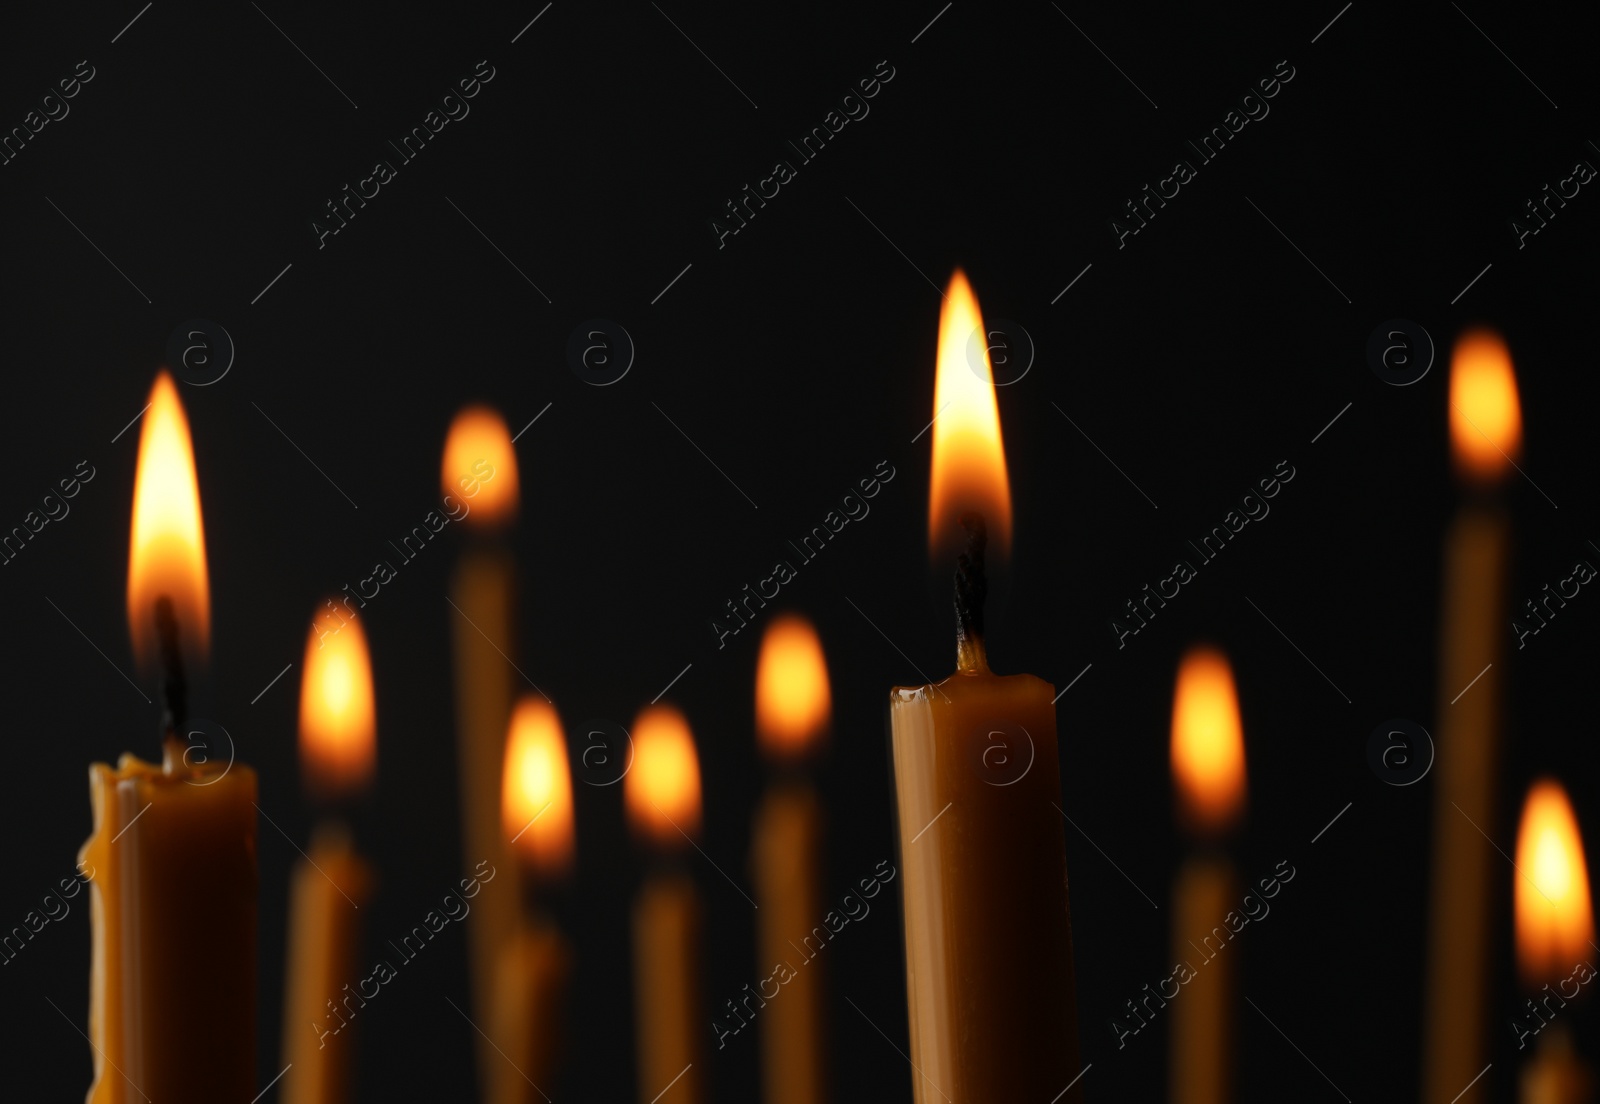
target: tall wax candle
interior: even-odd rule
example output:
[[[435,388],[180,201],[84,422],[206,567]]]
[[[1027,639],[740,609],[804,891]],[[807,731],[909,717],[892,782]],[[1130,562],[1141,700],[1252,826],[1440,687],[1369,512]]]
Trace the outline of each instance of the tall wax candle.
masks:
[[[191,765],[187,737],[185,668],[206,655],[210,635],[207,569],[199,497],[188,423],[171,377],[164,370],[157,377],[143,421],[135,486],[128,584],[128,614],[135,655],[143,668],[160,662],[164,706],[162,760],[158,766],[124,753],[115,768],[99,762],[89,768],[94,830],[80,852],[80,868],[91,872],[91,960],[89,1032],[96,1076],[86,1098],[92,1104],[156,1100],[168,1104],[206,1104],[255,1096],[256,774],[247,765],[216,759]]]
[[[1246,778],[1242,727],[1233,675],[1225,654],[1203,646],[1190,649],[1179,664],[1172,715],[1171,762],[1179,823],[1206,846],[1185,860],[1173,889],[1172,961],[1188,965],[1192,975],[1170,1009],[1169,1100],[1174,1104],[1223,1104],[1233,1098],[1236,1027],[1237,951],[1228,952],[1231,935],[1224,918],[1239,906],[1240,894],[1234,864],[1214,845],[1239,819],[1245,802]]]
[[[483,406],[467,406],[456,415],[448,433],[441,464],[441,480],[447,511],[466,510],[462,520],[471,533],[451,578],[449,594],[456,695],[458,770],[464,868],[470,869],[487,860],[493,870],[517,871],[516,864],[499,824],[501,758],[515,690],[515,576],[513,560],[499,535],[515,516],[519,502],[518,469],[509,431],[500,413]],[[499,954],[518,924],[519,895],[514,872],[505,884],[481,895],[467,921],[474,1018],[480,1024],[491,1022]],[[480,1076],[487,1082],[502,1059],[489,1041],[477,1032]]]
[[[1563,786],[1551,779],[1542,779],[1529,788],[1519,830],[1513,879],[1514,917],[1518,976],[1529,994],[1525,1016],[1511,1025],[1519,1038],[1519,1056],[1527,1053],[1530,1034],[1536,1038],[1519,1076],[1520,1104],[1586,1104],[1593,1099],[1594,1076],[1573,1043],[1568,1004],[1581,998],[1585,984],[1594,980],[1594,924],[1586,860],[1576,817]]]
[[[751,861],[757,895],[757,977],[788,976],[779,993],[760,1013],[762,1095],[767,1104],[819,1104],[828,1097],[822,962],[801,950],[805,939],[823,919],[821,882],[822,808],[813,785],[800,774],[802,761],[825,737],[831,710],[831,692],[821,644],[810,621],[791,613],[773,618],[765,632],[758,659],[756,687],[756,730],[762,753],[787,777],[770,787],[757,809],[753,823]]]
[[[572,787],[564,733],[555,706],[538,696],[525,695],[514,709],[506,741],[501,794],[502,831],[521,863],[526,905],[515,929],[500,949],[491,1032],[505,1060],[491,1067],[487,1093],[490,1104],[537,1104],[557,1097],[560,1059],[565,1040],[564,1003],[574,961],[570,944],[541,902],[540,893],[569,874],[574,861],[575,839]]]
[[[374,879],[372,868],[357,852],[349,830],[332,820],[319,824],[307,852],[291,871],[282,1048],[284,1068],[280,1099],[284,1104],[339,1104],[351,1098],[355,1064],[354,1023],[366,1002],[356,980],[361,936],[360,907],[370,895]],[[330,600],[310,628],[302,671],[299,734],[301,768],[306,791],[327,805],[352,800],[370,785],[376,758],[375,698],[369,653],[363,626],[353,609],[339,610]]]
[[[1081,1100],[1072,948],[1053,686],[1031,675],[997,676],[988,669],[982,626],[986,532],[1003,548],[1009,545],[1011,512],[997,408],[979,308],[963,273],[955,272],[940,317],[930,505],[930,543],[935,552],[951,551],[963,528],[967,536],[956,577],[958,671],[942,683],[893,689],[890,698],[891,749],[897,810],[914,1097],[919,1104],[942,1101]]]
[[[1482,838],[1495,834],[1502,701],[1510,527],[1494,489],[1509,475],[1521,443],[1520,406],[1509,352],[1497,335],[1481,330],[1463,333],[1453,353],[1450,386],[1450,431],[1453,461],[1467,495],[1445,538],[1434,776],[1433,854],[1425,1004],[1423,1104],[1449,1104],[1486,1065],[1493,873],[1499,860]]]
[[[658,857],[659,866],[646,877],[634,904],[633,935],[638,1100],[645,1104],[664,1098],[678,1104],[702,1104],[708,1097],[704,1042],[708,1032],[700,977],[703,909],[694,881],[664,860],[679,855],[699,829],[701,814],[700,772],[693,738],[683,714],[669,705],[646,707],[635,721],[633,765],[624,778],[624,801],[632,832]]]

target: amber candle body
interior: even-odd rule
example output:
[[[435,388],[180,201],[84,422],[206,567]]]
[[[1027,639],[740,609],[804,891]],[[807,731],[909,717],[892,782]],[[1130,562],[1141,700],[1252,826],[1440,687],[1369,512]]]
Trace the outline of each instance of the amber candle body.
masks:
[[[89,767],[94,828],[79,857],[92,874],[90,1035],[95,1055],[95,1080],[86,1097],[90,1104],[140,1104],[147,1099],[167,1104],[209,1104],[230,1100],[249,1101],[255,1094],[255,967],[257,919],[256,774],[249,766],[213,764],[191,769],[181,765],[183,747],[169,740],[162,767],[124,753],[115,769],[101,762]]]
[[[352,1044],[353,1020],[365,1002],[363,995],[348,986],[358,985],[361,918],[359,907],[369,898],[373,883],[372,868],[356,853],[346,830],[325,824],[315,832],[307,856],[294,865],[290,881],[289,951],[284,1008],[283,1059],[286,1066],[279,1100],[286,1104],[335,1104],[350,1099],[354,1049]]]
[[[513,653],[513,565],[510,555],[497,544],[483,544],[465,552],[452,578],[451,595],[461,614],[452,617],[458,728],[458,746],[463,855],[466,870],[487,859],[494,870],[510,872],[509,883],[481,894],[467,920],[473,983],[474,1020],[489,1026],[493,1023],[498,956],[517,928],[519,911],[518,866],[502,831],[500,807],[502,755],[514,694],[513,671],[506,656]],[[504,1061],[478,1032],[479,1069],[486,1073]]]
[[[1174,885],[1172,961],[1189,964],[1194,974],[1170,1004],[1169,1100],[1174,1104],[1223,1104],[1232,1099],[1236,978],[1236,965],[1227,950],[1232,935],[1223,920],[1239,899],[1237,876],[1231,861],[1219,855],[1194,855],[1185,862]]]
[[[634,905],[633,934],[639,1101],[650,1104],[672,1084],[669,1100],[676,1104],[703,1104],[707,1097],[703,1042],[709,1033],[709,1020],[704,1016],[700,980],[702,909],[694,883],[682,874],[655,874],[644,884]]]
[[[958,673],[936,686],[894,689],[890,699],[891,741],[898,811],[911,1050],[916,1101],[1081,1101],[1082,1082],[1060,1094],[1080,1074],[1070,919],[1052,686],[1032,675],[996,676],[986,670]]]
[[[1455,520],[1445,541],[1441,628],[1433,835],[1434,860],[1431,890],[1423,1086],[1424,1104],[1448,1104],[1487,1065],[1485,1032],[1489,1017],[1491,889],[1500,861],[1483,837],[1496,837],[1496,780],[1503,685],[1501,660],[1507,627],[1505,590],[1510,542],[1508,519],[1497,509],[1469,505]]]
[[[560,1054],[565,1042],[563,1008],[573,964],[571,946],[554,924],[545,919],[523,921],[501,947],[497,971],[493,1021],[504,1060],[489,1066],[487,1098],[491,1104],[542,1104],[554,1090]]]
[[[822,814],[815,791],[809,785],[790,783],[777,785],[764,798],[755,815],[751,859],[759,907],[757,914],[758,976],[768,977],[780,963],[801,963],[779,993],[760,1013],[763,1100],[768,1104],[818,1104],[825,1099],[824,1031],[821,962],[807,961],[800,945],[824,917],[819,893]]]

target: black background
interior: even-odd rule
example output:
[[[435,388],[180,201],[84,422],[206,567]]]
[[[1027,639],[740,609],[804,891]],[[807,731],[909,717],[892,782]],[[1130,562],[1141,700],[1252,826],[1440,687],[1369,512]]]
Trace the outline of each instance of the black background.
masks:
[[[1123,1001],[1168,972],[1168,895],[1184,846],[1172,827],[1166,758],[1172,670],[1187,643],[1209,637],[1231,650],[1243,701],[1252,803],[1235,851],[1246,878],[1289,859],[1299,875],[1236,943],[1247,1004],[1240,1007],[1241,1100],[1399,1099],[1416,1095],[1432,781],[1392,788],[1366,766],[1367,733],[1391,716],[1435,726],[1439,537],[1457,501],[1444,436],[1448,347],[1466,323],[1494,324],[1514,349],[1526,422],[1525,474],[1506,485],[1516,529],[1515,603],[1597,555],[1591,497],[1595,199],[1589,185],[1519,251],[1508,219],[1595,149],[1592,43],[1573,12],[1354,5],[1312,43],[1338,9],[951,7],[914,42],[939,5],[867,13],[799,6],[585,6],[536,4],[484,13],[440,4],[344,12],[160,2],[111,43],[138,3],[32,6],[0,16],[1,126],[20,125],[34,98],[86,57],[97,75],[0,175],[5,356],[0,524],[15,525],[82,459],[98,474],[0,575],[8,733],[0,814],[0,923],[17,924],[71,868],[89,825],[85,765],[130,750],[154,756],[157,709],[134,690],[123,604],[136,430],[112,440],[141,407],[173,327],[198,316],[228,327],[238,359],[219,384],[180,387],[194,430],[212,575],[215,659],[194,711],[225,726],[260,773],[263,810],[302,844],[314,818],[298,787],[294,739],[299,663],[313,604],[358,578],[437,502],[438,456],[450,415],[469,398],[494,402],[521,436],[521,665],[571,721],[630,718],[671,680],[702,750],[706,853],[745,886],[749,821],[766,776],[751,740],[756,629],[718,643],[708,621],[883,459],[898,475],[781,596],[816,620],[830,655],[837,723],[818,775],[831,818],[825,896],[834,900],[894,852],[882,717],[885,688],[951,669],[951,617],[924,550],[928,450],[939,286],[964,265],[987,317],[1017,320],[1038,344],[1032,371],[998,393],[1016,504],[1016,555],[989,617],[993,666],[1077,684],[1058,702],[1066,833],[1088,1098],[1154,1100],[1165,1090],[1166,1025],[1159,1021],[1119,1051],[1107,1023]],[[383,880],[366,918],[370,942],[411,926],[454,885],[460,864],[445,582],[461,536],[454,525],[366,608],[381,710],[377,794],[356,827]],[[618,790],[579,786],[572,1053],[558,1099],[628,1100],[634,1087],[626,910],[643,863],[625,841]],[[1597,600],[1585,591],[1522,650],[1506,635],[1511,705],[1496,844],[1510,852],[1521,794],[1539,772],[1562,775],[1589,830],[1600,821],[1589,761]],[[470,1097],[473,1047],[462,933],[451,928],[362,1014],[360,1100]],[[0,971],[6,1098],[74,1099],[88,1082],[86,897]],[[836,1097],[909,1100],[898,905],[885,894],[827,950]],[[1120,651],[1109,618],[1282,459],[1298,472],[1257,522]],[[309,219],[483,58],[497,74],[454,122],[320,250]],[[896,75],[845,130],[722,250],[707,222],[883,58]],[[1120,251],[1108,220],[1286,58],[1295,71],[1270,106]],[[277,1073],[288,838],[262,823],[260,1085]],[[708,912],[706,994],[717,1003],[756,979],[752,911],[732,885],[695,858]],[[1511,1099],[1516,1054],[1507,862],[1499,882],[1493,1068],[1466,1099]],[[1394,316],[1421,322],[1440,349],[1433,371],[1410,388],[1384,385],[1364,357],[1369,332]],[[567,365],[568,335],[592,317],[617,319],[638,344],[632,372],[612,387],[588,387]],[[756,1098],[756,1037],[747,1031],[710,1059],[716,1100]]]

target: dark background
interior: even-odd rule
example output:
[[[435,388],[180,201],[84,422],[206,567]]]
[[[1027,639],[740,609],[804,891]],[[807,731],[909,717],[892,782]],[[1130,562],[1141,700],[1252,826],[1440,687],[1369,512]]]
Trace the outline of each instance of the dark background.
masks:
[[[126,750],[155,755],[157,713],[112,666],[133,673],[122,604],[137,429],[111,440],[140,408],[175,325],[216,319],[238,344],[232,372],[212,387],[181,386],[194,431],[211,567],[215,659],[194,711],[225,726],[260,775],[262,808],[301,844],[314,820],[297,782],[294,735],[301,649],[314,603],[357,579],[438,501],[438,455],[451,413],[470,398],[494,402],[521,436],[521,663],[569,720],[630,718],[689,663],[670,695],[695,725],[705,781],[704,852],[747,887],[748,824],[766,776],[751,739],[756,629],[717,643],[709,619],[882,459],[899,474],[781,596],[819,624],[835,681],[836,731],[817,772],[831,818],[825,896],[833,901],[894,852],[882,716],[886,687],[952,668],[952,619],[924,552],[928,450],[938,290],[963,265],[989,318],[1016,319],[1038,345],[1031,373],[998,393],[1016,505],[1016,558],[990,616],[993,666],[1077,684],[1058,703],[1069,863],[1088,1098],[1154,1100],[1165,1090],[1165,1022],[1117,1047],[1107,1023],[1122,1002],[1167,973],[1170,880],[1186,848],[1173,829],[1166,758],[1172,672],[1181,649],[1204,636],[1231,650],[1243,701],[1252,803],[1235,851],[1246,878],[1289,859],[1299,875],[1235,944],[1249,1006],[1240,1004],[1241,1100],[1415,1097],[1432,785],[1386,786],[1366,765],[1367,734],[1391,716],[1435,726],[1439,540],[1456,501],[1444,434],[1448,346],[1468,322],[1498,326],[1515,353],[1526,424],[1525,477],[1506,485],[1516,529],[1515,603],[1593,557],[1592,257],[1600,202],[1587,187],[1521,251],[1507,220],[1594,150],[1592,52],[1582,13],[1425,5],[1403,16],[1370,4],[1312,10],[952,6],[912,44],[939,5],[872,13],[799,6],[552,6],[513,44],[539,4],[484,13],[431,4],[361,12],[156,3],[112,44],[138,2],[9,10],[0,20],[0,125],[20,125],[32,100],[86,57],[97,75],[0,175],[6,358],[0,521],[9,530],[82,459],[98,474],[0,575],[9,737],[0,811],[0,921],[9,929],[67,875],[90,824],[84,768]],[[378,790],[356,828],[383,881],[366,917],[370,943],[413,925],[460,876],[446,579],[462,534],[454,525],[366,608],[381,709]],[[627,907],[643,864],[625,842],[618,789],[579,787],[572,1054],[558,1098],[628,1100],[633,1086]],[[1539,772],[1562,775],[1591,834],[1600,816],[1588,760],[1598,599],[1584,592],[1521,651],[1505,636],[1511,701],[1497,845],[1510,852],[1522,793]],[[453,926],[362,1014],[360,1100],[472,1096],[474,1030],[444,999],[467,1007],[465,944]],[[87,897],[0,971],[6,1098],[75,1100],[86,1083]],[[898,904],[886,895],[827,950],[835,1089],[839,1100],[910,1099]],[[1119,651],[1110,617],[1284,458],[1298,473],[1259,521]],[[896,72],[869,107],[720,251],[707,221],[883,58]],[[483,58],[497,74],[454,122],[320,250],[309,219]],[[1296,75],[1245,130],[1121,251],[1108,220],[1286,58]],[[288,838],[262,823],[260,1085],[277,1073]],[[756,979],[751,908],[710,864],[693,861],[709,910],[706,992],[717,1003]],[[1516,1054],[1507,864],[1501,869],[1493,1067],[1467,1099],[1511,1099]],[[614,387],[589,387],[568,367],[568,335],[594,316],[618,320],[638,345],[633,370]],[[1416,386],[1386,386],[1366,363],[1368,333],[1395,316],[1427,327],[1439,360]],[[710,1060],[717,1100],[755,1098],[757,1039],[747,1031]]]

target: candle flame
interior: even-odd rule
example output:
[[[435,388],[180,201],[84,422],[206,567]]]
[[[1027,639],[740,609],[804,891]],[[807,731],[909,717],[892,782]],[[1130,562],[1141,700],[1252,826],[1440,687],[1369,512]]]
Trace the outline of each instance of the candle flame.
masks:
[[[546,875],[561,875],[571,868],[575,847],[573,795],[564,731],[556,707],[536,695],[526,695],[519,701],[512,715],[506,743],[502,781],[502,826],[508,839],[532,869]]]
[[[977,301],[964,273],[958,268],[952,276],[940,317],[935,390],[929,511],[929,551],[942,562],[964,545],[964,531],[958,520],[966,513],[976,512],[985,519],[991,548],[1002,555],[1009,549],[1012,521],[1009,485],[986,333]]]
[[[481,405],[469,405],[458,412],[449,429],[442,459],[441,484],[444,493],[464,502],[470,511],[465,517],[470,525],[491,529],[514,518],[519,504],[519,483],[517,462],[510,434],[503,417],[494,409]]]
[[[353,611],[342,611],[313,622],[306,645],[300,704],[300,753],[303,776],[308,789],[322,798],[346,797],[365,788],[373,775],[376,755],[375,699],[368,645],[362,624]]]
[[[1531,786],[1524,807],[1516,851],[1514,901],[1516,943],[1519,972],[1530,989],[1569,975],[1578,962],[1587,961],[1595,934],[1586,864],[1578,824],[1564,788],[1555,780],[1543,779]]]
[[[1200,646],[1191,648],[1181,660],[1177,677],[1172,717],[1171,760],[1181,819],[1193,830],[1217,835],[1233,825],[1243,810],[1246,787],[1245,754],[1238,701],[1232,671],[1226,656],[1215,648]]]
[[[825,733],[830,720],[831,696],[829,680],[821,643],[812,624],[800,615],[785,614],[772,621],[764,635],[758,662],[756,685],[756,727],[761,746],[767,754],[780,758],[798,757],[816,744]]]
[[[646,707],[635,720],[633,766],[625,777],[624,795],[629,821],[636,834],[662,847],[675,847],[698,831],[701,814],[701,785],[697,753],[687,720],[676,708],[666,705]]]
[[[1449,394],[1451,447],[1457,471],[1469,481],[1492,484],[1501,481],[1520,452],[1522,432],[1520,405],[1511,354],[1499,335],[1487,329],[1471,329],[1460,335],[1453,353]]]
[[[171,376],[164,369],[158,373],[142,423],[134,491],[127,595],[129,624],[136,661],[147,666],[160,652],[155,616],[156,603],[163,598],[169,600],[178,625],[180,644],[192,655],[203,657],[209,648],[210,622],[207,561],[194,457],[188,421]]]

